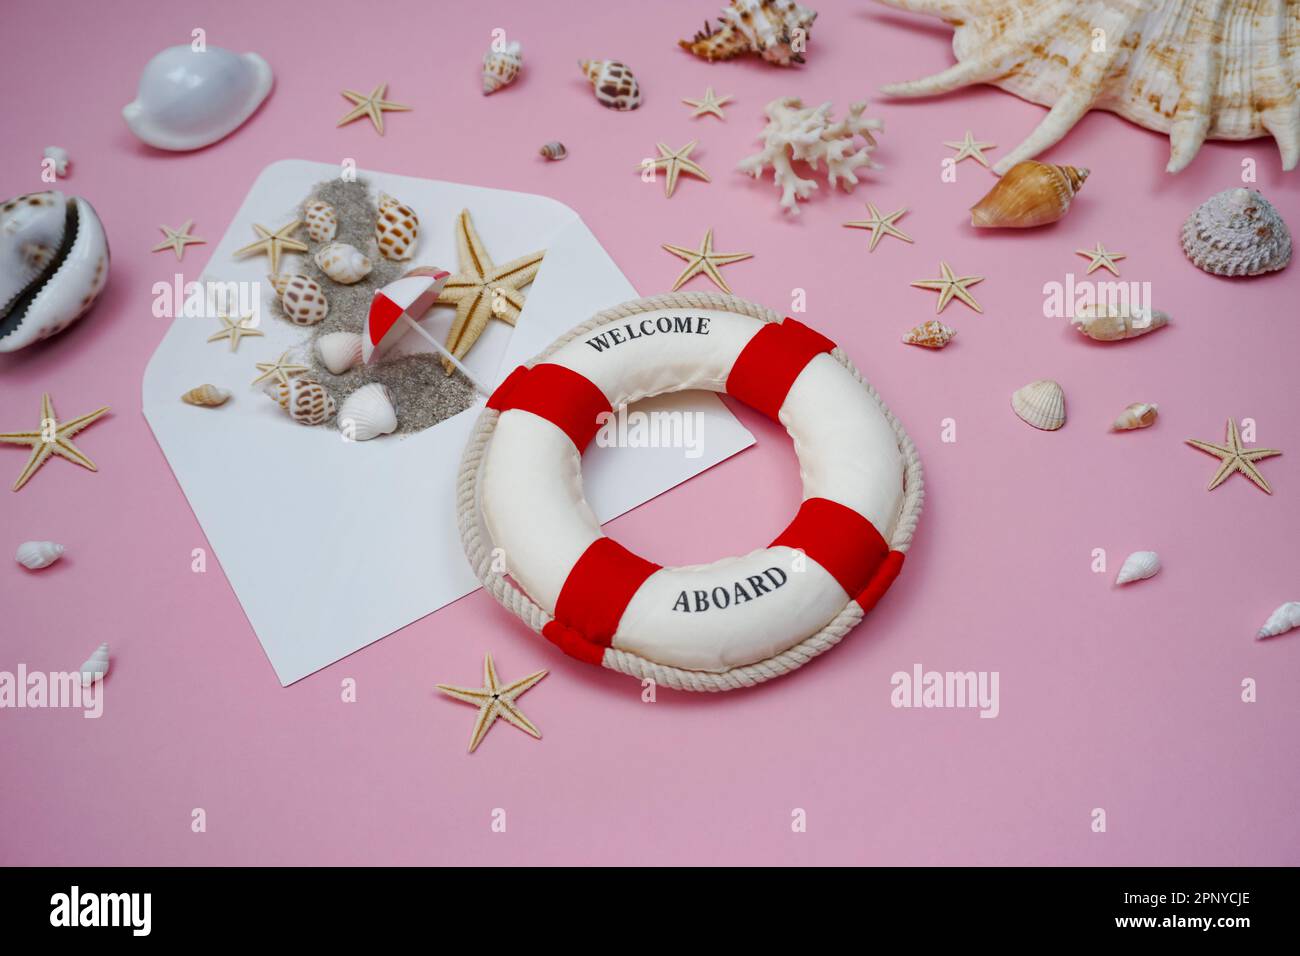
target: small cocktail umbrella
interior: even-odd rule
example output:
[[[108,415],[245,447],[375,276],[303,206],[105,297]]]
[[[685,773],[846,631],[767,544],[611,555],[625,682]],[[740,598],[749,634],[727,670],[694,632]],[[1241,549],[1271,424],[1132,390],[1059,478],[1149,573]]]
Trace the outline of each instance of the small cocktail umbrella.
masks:
[[[405,331],[413,330],[423,337],[457,368],[480,393],[489,396],[490,390],[474,377],[460,361],[417,322],[434,303],[450,274],[445,270],[434,267],[417,267],[375,292],[362,336],[362,359],[366,365],[381,356],[400,340]]]

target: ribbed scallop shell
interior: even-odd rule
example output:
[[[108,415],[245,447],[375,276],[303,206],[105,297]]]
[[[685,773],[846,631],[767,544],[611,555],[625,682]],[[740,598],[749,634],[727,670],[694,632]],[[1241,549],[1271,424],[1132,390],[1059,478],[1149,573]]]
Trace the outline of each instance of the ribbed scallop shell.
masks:
[[[336,413],[336,405],[334,400],[320,383],[307,378],[294,378],[287,383],[279,382],[270,382],[265,388],[266,393],[282,407],[293,420],[301,424],[314,426],[322,424]]]
[[[1227,276],[1251,276],[1282,269],[1290,262],[1293,248],[1292,239],[1286,224],[1273,206],[1258,192],[1239,187],[1226,190],[1211,197],[1194,211],[1185,222],[1182,231],[1182,244],[1185,254],[1198,268],[1213,274]]]
[[[990,228],[1023,228],[1039,226],[1059,220],[1068,212],[1073,199],[1091,171],[1085,168],[1024,161],[1010,169],[970,211],[972,226]]]
[[[397,418],[391,394],[385,386],[375,381],[359,388],[345,399],[339,411],[337,422],[339,429],[354,440],[363,441],[393,432],[397,426]]]
[[[360,364],[362,359],[362,336],[356,333],[342,331],[321,335],[315,344],[322,363],[332,374],[341,374]]]
[[[329,303],[321,286],[311,278],[300,274],[280,274],[267,277],[279,296],[283,313],[294,324],[305,326],[317,324],[328,315]]]
[[[16,551],[15,559],[18,563],[31,570],[38,570],[49,566],[56,562],[63,554],[65,550],[63,545],[50,541],[28,541],[19,545]]]
[[[1122,585],[1152,577],[1160,571],[1162,566],[1159,555],[1153,551],[1139,551],[1131,554],[1126,558],[1117,575],[1115,584]]]
[[[371,260],[352,245],[340,242],[331,242],[317,251],[314,257],[317,265],[330,279],[341,284],[352,284],[361,280],[370,273],[373,267]]]
[[[408,206],[388,194],[380,193],[375,229],[377,245],[381,255],[390,260],[406,260],[412,257],[419,234],[419,221],[414,211]]]
[[[710,62],[731,59],[751,52],[776,65],[789,66],[791,62],[805,62],[801,52],[817,15],[815,11],[792,0],[732,0],[719,17],[719,27],[715,29],[709,24],[690,41],[682,40],[678,44],[689,52]]]
[[[932,319],[914,327],[905,334],[901,340],[905,343],[932,349],[940,349],[946,346],[956,334],[956,330],[938,321]]]
[[[954,25],[953,48],[958,64],[930,78],[884,87],[886,93],[901,96],[929,96],[977,83],[990,83],[1031,102],[1053,107],[1027,139],[995,164],[999,174],[1061,140],[1089,109],[1108,109],[1148,129],[1170,134],[1171,150],[1167,171],[1177,172],[1190,163],[1205,139],[1244,140],[1271,134],[1277,142],[1284,169],[1293,169],[1300,158],[1300,115],[1296,79],[1300,69],[1300,0],[912,0],[881,0],[889,5],[939,17]]]
[[[1044,430],[1056,430],[1062,427],[1066,419],[1064,394],[1059,384],[1050,380],[1041,380],[1030,383],[1013,393],[1011,403],[1017,416],[1034,427]]]
[[[511,84],[517,79],[522,64],[522,51],[520,42],[515,41],[510,43],[502,50],[490,49],[483,59],[482,82],[483,95],[489,95]]]
[[[223,405],[231,396],[231,392],[211,384],[204,383],[181,394],[181,400],[188,404],[203,407],[217,407]]]
[[[336,212],[331,204],[320,200],[313,199],[305,203],[303,207],[303,219],[309,236],[314,242],[323,243],[333,240],[337,232],[338,221]]]
[[[600,60],[596,61],[583,60],[579,62],[580,68],[592,84],[596,99],[603,105],[609,108],[621,111],[633,110],[639,107],[641,100],[639,85],[631,70],[619,61]]]

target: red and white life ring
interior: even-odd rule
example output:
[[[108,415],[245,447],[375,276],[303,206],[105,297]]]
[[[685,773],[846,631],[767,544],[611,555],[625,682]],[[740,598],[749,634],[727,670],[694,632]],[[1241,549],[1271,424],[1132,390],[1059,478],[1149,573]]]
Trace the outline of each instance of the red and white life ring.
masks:
[[[920,462],[903,428],[834,343],[806,325],[730,296],[684,293],[634,301],[598,314],[560,339],[533,362],[515,369],[493,393],[468,443],[458,484],[458,517],[466,553],[476,573],[497,600],[567,653],[579,659],[683,689],[718,691],[753,685],[794,669],[838,642],[874,605],[898,574],[919,515],[923,494]],[[768,547],[701,566],[666,568],[634,554],[603,534],[583,494],[580,454],[598,431],[604,414],[643,398],[688,388],[726,392],[786,426],[800,463],[804,499],[793,521]]]

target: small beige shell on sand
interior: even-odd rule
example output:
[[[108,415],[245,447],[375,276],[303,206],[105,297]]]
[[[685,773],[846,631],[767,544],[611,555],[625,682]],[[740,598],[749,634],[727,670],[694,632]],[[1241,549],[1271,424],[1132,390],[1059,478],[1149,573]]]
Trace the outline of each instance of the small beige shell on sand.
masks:
[[[1104,303],[1081,307],[1070,321],[1075,329],[1088,337],[1098,341],[1115,341],[1133,338],[1146,334],[1169,324],[1169,316],[1165,313],[1147,308],[1133,309],[1126,305],[1113,307]]]
[[[1226,276],[1252,276],[1282,269],[1290,262],[1293,248],[1292,236],[1277,210],[1258,192],[1239,187],[1226,190],[1209,198],[1188,217],[1182,229],[1182,247],[1188,258],[1199,268],[1211,274]]]
[[[195,406],[206,407],[217,407],[223,405],[231,396],[231,392],[211,384],[205,383],[189,390],[181,395],[181,401]]]
[[[329,302],[321,285],[305,275],[297,274],[279,274],[266,277],[279,296],[282,310],[286,318],[297,325],[306,326],[317,324],[328,316]]]
[[[1161,561],[1158,554],[1153,551],[1140,551],[1130,554],[1124,561],[1116,577],[1116,585],[1122,585],[1152,577],[1162,569]]]
[[[412,257],[419,234],[419,219],[411,208],[388,194],[380,193],[375,228],[376,241],[380,254],[385,258],[397,261],[407,260]]]
[[[914,327],[903,336],[902,341],[906,343],[932,349],[940,349],[946,346],[956,334],[956,330],[938,321],[932,319]]]
[[[273,381],[268,383],[264,390],[268,396],[281,405],[293,420],[301,424],[313,426],[322,424],[336,413],[336,405],[334,400],[320,383],[306,378],[295,378],[286,383]]]
[[[1059,220],[1067,213],[1072,201],[1089,174],[1089,169],[1048,164],[1030,160],[1014,165],[970,211],[972,226],[988,228],[1023,228],[1039,226]]]
[[[1158,405],[1151,403],[1140,403],[1132,403],[1124,409],[1111,426],[1112,431],[1136,430],[1149,427],[1155,422],[1158,416]]]
[[[1011,403],[1016,415],[1033,427],[1043,430],[1056,430],[1062,427],[1066,420],[1064,392],[1056,382],[1049,380],[1038,380],[1019,389],[1012,394]]]
[[[356,333],[341,331],[320,336],[315,343],[322,363],[333,374],[341,374],[360,364],[362,359],[362,336]]]
[[[316,264],[330,279],[341,284],[352,284],[366,277],[371,271],[373,267],[370,259],[352,245],[340,242],[331,242],[317,251],[315,255]]]
[[[1279,635],[1296,628],[1300,628],[1300,601],[1290,601],[1279,606],[1270,616],[1257,633],[1257,639],[1263,639]]]
[[[564,144],[558,141],[554,141],[544,144],[539,150],[539,154],[545,158],[554,161],[564,159],[567,155],[567,149]]]
[[[596,99],[608,108],[620,111],[634,110],[640,106],[641,100],[639,85],[631,70],[621,62],[608,60],[581,60],[578,65],[592,85]]]
[[[517,79],[522,63],[522,48],[518,40],[507,44],[504,48],[499,50],[494,47],[483,57],[482,84],[483,95],[489,95],[511,84]]]
[[[50,541],[28,541],[19,545],[16,551],[15,558],[17,562],[30,570],[38,570],[49,566],[56,562],[63,554],[65,549],[63,545]]]
[[[80,667],[81,683],[87,687],[97,680],[102,680],[109,670],[110,666],[109,644],[105,642],[100,645]]]
[[[303,219],[309,236],[314,242],[323,243],[331,241],[337,233],[337,215],[332,205],[321,200],[310,200],[303,205]]]
[[[395,431],[398,423],[391,393],[383,384],[372,382],[359,388],[345,399],[339,411],[337,422],[339,429],[354,440],[364,441]]]

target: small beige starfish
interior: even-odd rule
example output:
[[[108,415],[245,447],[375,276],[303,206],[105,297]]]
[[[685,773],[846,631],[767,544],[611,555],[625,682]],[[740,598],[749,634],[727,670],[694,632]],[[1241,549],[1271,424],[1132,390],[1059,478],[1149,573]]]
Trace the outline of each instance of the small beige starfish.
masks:
[[[1271,488],[1256,468],[1254,462],[1266,458],[1281,455],[1281,450],[1258,448],[1247,448],[1242,445],[1236,422],[1230,418],[1227,422],[1227,446],[1219,445],[1193,439],[1184,440],[1191,446],[1221,459],[1222,464],[1207,487],[1207,491],[1216,488],[1235,472],[1239,472],[1247,477],[1266,493],[1271,494]]]
[[[984,280],[983,276],[956,276],[946,262],[941,262],[941,277],[934,280],[919,280],[911,282],[911,286],[940,291],[935,314],[941,313],[952,299],[956,298],[977,312],[982,314],[982,308],[967,290],[969,286]]]
[[[1116,265],[1116,261],[1126,258],[1125,254],[1107,252],[1099,241],[1094,250],[1079,249],[1074,251],[1078,255],[1091,258],[1086,274],[1090,274],[1099,268],[1105,268],[1118,277],[1119,271]]]
[[[695,107],[691,117],[696,118],[708,114],[714,115],[721,119],[725,120],[725,116],[721,107],[735,98],[731,95],[725,95],[721,98],[717,98],[712,87],[708,87],[702,99],[683,99],[681,103]]]
[[[42,400],[41,423],[35,431],[0,433],[0,443],[26,445],[32,449],[31,456],[12,487],[12,491],[19,491],[52,455],[60,456],[91,471],[97,471],[95,464],[74,445],[70,438],[97,420],[109,411],[108,405],[63,423],[57,420],[50,396],[46,392]]]
[[[526,302],[521,287],[530,284],[537,274],[545,254],[545,250],[522,256],[500,266],[494,264],[475,229],[469,212],[466,208],[460,213],[455,226],[458,251],[458,273],[448,279],[436,300],[436,304],[454,304],[458,310],[448,334],[446,347],[457,359],[462,359],[476,342],[493,317],[514,326]],[[443,363],[447,376],[453,372],[454,366],[444,358]]]
[[[679,173],[683,172],[697,177],[706,182],[711,182],[710,178],[701,167],[688,157],[699,141],[692,141],[676,150],[669,150],[664,143],[656,143],[660,155],[657,159],[643,161],[639,168],[644,169],[648,166],[652,168],[664,168],[666,172],[665,189],[665,197],[671,197],[675,190]]]
[[[301,374],[308,371],[308,366],[286,362],[290,351],[285,351],[273,362],[263,362],[255,363],[255,367],[262,373],[249,384],[256,385],[265,380],[273,378],[278,382],[287,386],[289,382],[289,376]]]
[[[886,235],[895,237],[912,244],[913,239],[895,226],[896,220],[908,211],[906,207],[884,216],[879,211],[871,202],[866,204],[871,217],[865,220],[851,221],[842,224],[847,227],[870,229],[872,234],[869,243],[869,253],[874,251],[881,238]]]
[[[719,267],[750,258],[754,255],[750,253],[717,253],[713,251],[713,229],[709,227],[699,249],[694,249],[668,244],[662,244],[662,248],[689,263],[677,278],[671,291],[675,291],[697,274],[705,274],[716,286],[730,295],[731,290],[719,271]]]
[[[258,254],[266,254],[270,261],[270,269],[273,274],[278,274],[281,254],[285,252],[307,252],[308,246],[304,243],[290,237],[303,224],[296,220],[273,232],[258,224],[254,224],[253,228],[261,238],[257,241],[235,251],[233,255],[237,257]]]
[[[385,100],[388,83],[382,83],[373,89],[368,95],[349,89],[342,90],[340,94],[355,104],[355,108],[338,121],[336,128],[353,122],[364,116],[369,118],[381,137],[385,131],[383,113],[389,111],[410,111],[412,107]]]
[[[957,163],[966,158],[971,158],[987,168],[989,163],[981,150],[995,148],[997,144],[974,141],[971,131],[967,130],[962,141],[945,141],[943,145],[958,150],[953,162]]]
[[[193,220],[187,220],[183,225],[174,230],[164,225],[158,226],[167,238],[152,248],[150,252],[157,252],[169,249],[173,249],[178,260],[183,259],[183,251],[188,244],[201,244],[206,243],[205,239],[192,236],[189,232],[193,225]]]
[[[546,676],[548,671],[544,669],[504,686],[498,680],[491,653],[485,655],[484,668],[484,687],[477,689],[465,688],[442,684],[436,685],[438,690],[458,700],[477,706],[479,710],[471,735],[468,752],[473,753],[497,719],[501,718],[535,738],[541,739],[541,733],[522,712],[515,700]]]
[[[262,331],[245,324],[253,320],[253,316],[251,314],[233,322],[229,316],[223,314],[218,316],[219,321],[223,324],[223,328],[206,340],[210,343],[224,339],[230,339],[230,351],[235,352],[242,337],[256,337],[265,335]]]

